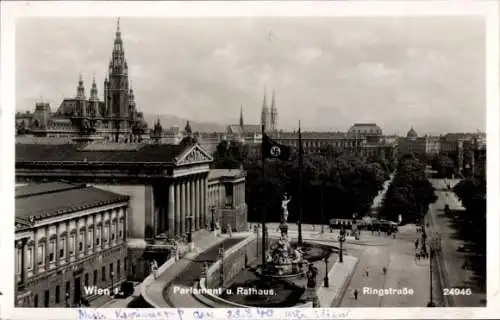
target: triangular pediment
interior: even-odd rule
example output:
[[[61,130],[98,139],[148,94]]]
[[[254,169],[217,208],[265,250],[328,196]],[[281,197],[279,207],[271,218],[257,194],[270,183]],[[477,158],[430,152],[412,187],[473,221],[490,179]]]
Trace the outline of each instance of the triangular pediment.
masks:
[[[198,145],[195,145],[191,147],[186,149],[184,153],[180,155],[176,162],[176,165],[184,165],[200,163],[204,163],[213,161],[213,159],[208,152]]]

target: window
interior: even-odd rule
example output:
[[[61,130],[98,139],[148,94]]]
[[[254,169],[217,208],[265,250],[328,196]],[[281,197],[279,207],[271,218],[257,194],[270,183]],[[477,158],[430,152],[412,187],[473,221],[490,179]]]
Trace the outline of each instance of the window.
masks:
[[[93,242],[93,228],[90,228],[88,231],[87,244],[89,249],[92,248]]]
[[[38,294],[35,294],[34,299],[34,307],[38,307]]]
[[[56,245],[56,239],[51,239],[50,242],[49,260],[49,262],[53,263],[55,261]]]
[[[65,256],[66,241],[66,237],[62,237],[60,240],[60,245],[59,254],[60,258],[64,258]]]
[[[125,256],[124,261],[124,270],[126,273],[127,269],[127,259]]]
[[[38,251],[37,255],[38,265],[42,265],[45,264],[45,245],[44,243],[40,243],[38,246]]]
[[[110,271],[109,269],[110,273],[110,277],[113,278],[114,274],[114,272],[113,274],[114,268],[113,263],[110,263]]]
[[[98,281],[98,270],[94,270],[93,273],[93,285],[96,286]]]
[[[27,269],[32,269],[33,267],[33,248],[30,244],[27,249],[27,254],[26,265]]]
[[[71,234],[70,241],[70,255],[74,255],[75,251],[76,241],[76,236],[73,232],[73,234]]]
[[[107,267],[103,266],[101,271],[102,281],[106,281],[106,268]]]
[[[124,224],[123,219],[120,219],[119,226],[119,239],[123,239],[123,228]]]
[[[84,284],[85,286],[89,286],[89,275],[87,272],[84,277]]]
[[[112,232],[111,238],[112,242],[113,240],[114,242],[115,238],[116,222],[112,222],[111,229],[111,234]]]
[[[83,251],[83,244],[84,238],[85,236],[84,231],[80,231],[79,242],[79,252]]]
[[[103,242],[106,243],[108,242],[108,238],[109,230],[108,231],[109,226],[109,222],[106,222],[105,225],[104,229],[104,233]]]
[[[69,293],[70,291],[70,281],[66,281],[66,286],[65,284],[66,288],[66,293]]]
[[[96,230],[96,245],[100,245],[101,228],[101,226],[99,225]]]
[[[17,248],[16,257],[16,274],[17,274],[21,273],[22,267],[23,269],[22,262],[22,248]]]
[[[60,302],[60,287],[58,284],[55,289],[55,302],[58,303]]]
[[[120,264],[120,260],[117,260],[117,277],[119,280],[121,271],[120,269],[121,265]]]

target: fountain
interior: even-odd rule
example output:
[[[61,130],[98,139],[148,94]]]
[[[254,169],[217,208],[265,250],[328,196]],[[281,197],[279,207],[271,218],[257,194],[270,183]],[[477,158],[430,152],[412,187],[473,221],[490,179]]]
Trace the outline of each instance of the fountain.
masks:
[[[294,277],[303,274],[302,266],[305,262],[303,259],[303,253],[300,247],[293,248],[288,237],[288,227],[287,223],[288,213],[288,204],[292,199],[285,194],[282,201],[282,210],[281,223],[279,227],[281,235],[277,242],[270,246],[270,251],[266,258],[266,265],[262,270],[263,275],[274,277]]]

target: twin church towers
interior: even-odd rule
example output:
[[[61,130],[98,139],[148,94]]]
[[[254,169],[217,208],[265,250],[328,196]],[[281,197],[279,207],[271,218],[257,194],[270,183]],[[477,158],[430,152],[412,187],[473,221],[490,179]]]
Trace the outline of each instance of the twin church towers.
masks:
[[[277,121],[278,123],[278,113],[275,100],[275,92],[273,89],[271,104],[269,108],[267,100],[267,93],[264,89],[264,94],[262,107],[261,112],[261,119],[260,117],[261,122],[260,124],[264,126],[264,132],[276,132],[278,129]],[[240,121],[239,125],[244,129],[243,111],[241,107],[240,114]]]

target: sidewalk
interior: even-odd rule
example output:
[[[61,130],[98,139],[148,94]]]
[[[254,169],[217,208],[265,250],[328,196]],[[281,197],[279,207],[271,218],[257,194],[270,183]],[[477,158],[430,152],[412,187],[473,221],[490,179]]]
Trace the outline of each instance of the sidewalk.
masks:
[[[352,277],[357,267],[358,262],[358,258],[352,256],[344,255],[343,258],[343,263],[341,263],[337,260],[328,275],[329,279],[329,288],[323,287],[318,288],[318,295],[320,302],[320,306],[325,308],[336,307],[340,304],[349,286]]]
[[[175,307],[168,304],[164,297],[163,292],[166,287],[189,265],[196,256],[217,244],[225,240],[227,236],[222,234],[220,237],[215,237],[211,234],[208,236],[200,239],[194,251],[189,253],[164,272],[151,284],[146,289],[146,297],[142,298],[147,299],[148,303],[152,303],[155,308],[170,308]],[[233,237],[237,237],[239,234],[233,234]]]

